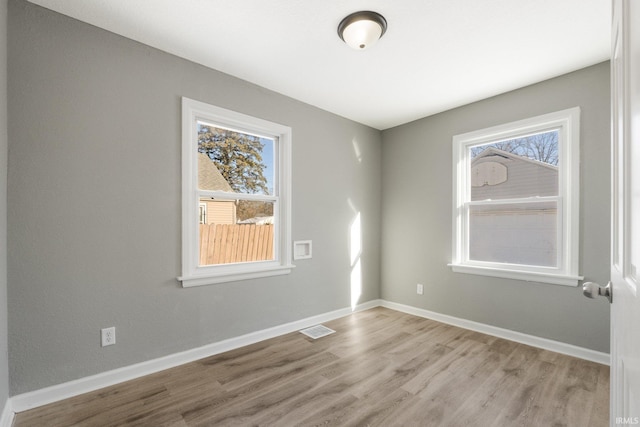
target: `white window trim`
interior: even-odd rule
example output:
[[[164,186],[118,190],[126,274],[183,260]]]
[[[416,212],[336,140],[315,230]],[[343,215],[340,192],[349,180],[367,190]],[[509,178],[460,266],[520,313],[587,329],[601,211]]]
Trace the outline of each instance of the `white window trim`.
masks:
[[[569,286],[576,286],[583,277],[578,275],[579,265],[579,151],[580,107],[569,109],[454,136],[453,141],[453,246],[452,261],[449,265],[455,272]],[[562,142],[559,147],[559,185],[558,208],[562,229],[558,239],[558,247],[559,263],[557,268],[549,267],[541,267],[468,260],[468,224],[464,202],[469,199],[467,192],[469,191],[467,172],[469,168],[468,147],[528,134],[541,132],[558,128]]]
[[[292,131],[290,127],[285,126],[183,97],[182,102],[182,276],[178,278],[184,287],[199,286],[287,274],[295,267],[291,262],[291,174],[291,143]],[[275,260],[223,265],[199,266],[199,202],[198,193],[197,120],[205,120],[241,131],[276,138],[279,143],[274,167],[278,170],[274,189],[275,197],[278,201],[274,214],[276,218],[275,245]]]

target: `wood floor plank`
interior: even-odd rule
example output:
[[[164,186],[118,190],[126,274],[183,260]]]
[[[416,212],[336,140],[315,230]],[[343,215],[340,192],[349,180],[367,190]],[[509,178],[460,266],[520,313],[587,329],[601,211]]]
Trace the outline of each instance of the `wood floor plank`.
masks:
[[[419,372],[409,381],[403,385],[403,389],[407,390],[414,394],[422,393],[423,394],[431,394],[440,388],[442,384],[447,384],[451,375],[455,373],[455,368],[463,359],[467,355],[469,350],[483,344],[472,341],[465,341],[455,347],[451,347],[440,344],[439,345],[445,349],[440,356],[424,369]]]
[[[535,358],[537,354],[537,349],[519,344],[513,343],[514,349],[509,355],[505,362],[500,365],[478,388],[475,393],[460,406],[452,418],[464,425],[469,425],[473,424],[487,426],[492,425],[498,418],[504,408],[509,402],[526,376],[526,370]]]
[[[578,359],[566,358],[558,362],[562,369],[560,376],[561,381],[556,381],[554,389],[548,396],[547,408],[543,422],[561,423],[571,420],[582,425],[588,425],[592,407],[595,402],[598,378],[598,365]],[[605,421],[608,419],[608,407],[606,411]]]
[[[496,418],[492,425],[496,427],[515,425],[535,425],[538,421],[538,413],[541,408],[540,402],[545,398],[543,385],[553,376],[557,374],[557,369],[556,365],[543,361],[537,360],[531,363],[530,367],[524,374],[522,381],[505,404],[502,411]]]
[[[210,418],[211,412],[222,413],[232,412],[242,406],[248,401],[258,399],[282,387],[287,388],[291,382],[305,383],[308,389],[309,381],[307,377],[312,376],[314,385],[326,381],[319,375],[314,373],[317,367],[336,359],[334,355],[324,352],[319,354],[312,355],[307,359],[283,367],[275,370],[239,387],[232,384],[223,386],[225,392],[224,399],[213,401],[207,405],[203,405],[195,410],[183,413],[186,420],[194,423],[194,425]]]
[[[448,425],[453,423],[458,409],[472,396],[500,365],[504,360],[504,356],[493,352],[486,351],[486,345],[482,347],[474,347],[474,351],[461,356],[446,370],[417,394],[424,398],[431,413],[429,421],[434,425]]]
[[[597,427],[603,424],[603,414],[609,414],[610,391],[609,370],[599,369],[598,372],[598,379],[593,401],[591,407],[588,427]]]
[[[353,358],[352,362],[358,362],[351,365],[350,369],[343,370],[341,374],[330,381],[317,387],[313,384],[309,384],[309,389],[296,398],[265,416],[252,420],[257,425],[292,425],[319,407],[332,406],[342,399],[353,397],[352,391],[360,387],[368,387],[367,382],[376,377],[378,372],[384,367],[384,361],[380,359],[370,359],[357,361]]]
[[[573,426],[604,427],[608,422],[609,367],[379,307],[325,323],[337,333],[315,340],[298,333],[288,334],[137,379],[17,414],[14,426],[130,426],[173,427],[254,425],[259,426],[470,426]]]

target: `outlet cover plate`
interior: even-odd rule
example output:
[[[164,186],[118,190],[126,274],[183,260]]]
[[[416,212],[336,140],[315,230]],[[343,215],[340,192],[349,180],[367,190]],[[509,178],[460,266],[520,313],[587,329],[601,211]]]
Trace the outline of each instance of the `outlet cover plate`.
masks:
[[[101,346],[103,347],[111,345],[114,345],[116,342],[115,327],[111,327],[107,328],[101,329]]]

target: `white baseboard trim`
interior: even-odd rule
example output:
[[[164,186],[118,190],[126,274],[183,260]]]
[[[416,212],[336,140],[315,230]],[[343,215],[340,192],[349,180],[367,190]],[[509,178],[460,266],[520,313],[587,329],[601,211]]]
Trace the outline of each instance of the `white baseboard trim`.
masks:
[[[470,330],[486,334],[551,351],[587,360],[606,365],[610,365],[610,355],[606,353],[600,352],[569,344],[497,327],[485,324],[447,315],[398,303],[382,300],[381,306],[413,315],[426,318]]]
[[[0,416],[0,427],[11,427],[13,424],[15,413],[12,406],[12,401],[10,397],[5,403],[4,407]]]
[[[318,315],[210,344],[200,347],[109,371],[26,393],[14,396],[9,399],[12,414],[24,411],[126,381],[137,378],[228,351],[312,326],[324,322],[346,316],[354,312],[370,309],[381,305],[381,300],[372,300],[359,305],[353,309],[349,307]]]
[[[354,312],[361,311],[380,306],[398,311],[498,337],[575,357],[609,365],[609,354],[599,352],[564,343],[467,320],[389,301],[379,299],[366,302],[357,306],[353,309],[349,307],[318,315],[210,344],[197,348],[128,366],[11,397],[6,403],[0,419],[0,427],[11,427],[15,413],[20,412],[137,378],[228,351],[349,315]]]

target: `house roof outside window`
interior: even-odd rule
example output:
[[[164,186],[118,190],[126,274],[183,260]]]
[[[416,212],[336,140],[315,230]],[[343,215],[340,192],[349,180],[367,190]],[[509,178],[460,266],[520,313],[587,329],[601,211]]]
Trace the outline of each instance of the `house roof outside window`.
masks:
[[[220,172],[213,161],[204,153],[198,153],[198,185],[200,189],[205,190],[230,192],[234,192],[230,185]]]

